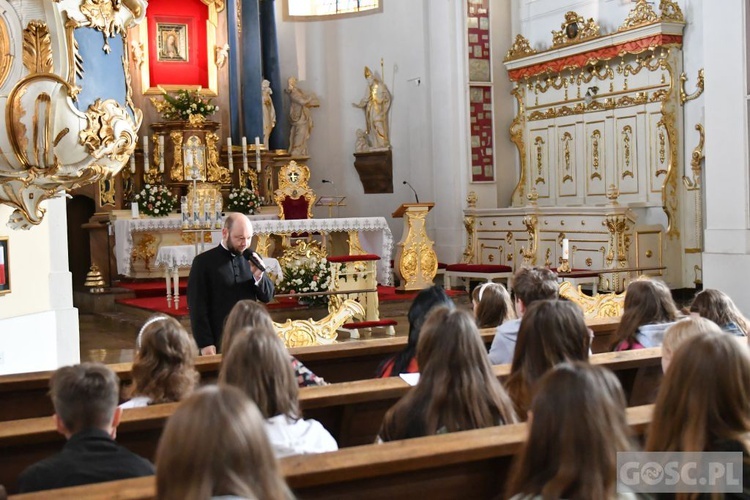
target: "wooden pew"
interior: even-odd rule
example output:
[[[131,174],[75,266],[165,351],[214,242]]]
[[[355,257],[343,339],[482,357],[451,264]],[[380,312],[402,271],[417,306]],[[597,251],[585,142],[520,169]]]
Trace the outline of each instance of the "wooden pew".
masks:
[[[360,499],[421,497],[435,499],[481,499],[492,498],[502,493],[514,457],[522,447],[527,435],[526,423],[493,428],[462,432],[375,445],[360,446],[323,454],[290,457],[280,460],[281,470],[297,498]],[[155,497],[155,483],[154,476],[15,496],[10,499],[33,500],[45,498],[99,500],[112,498],[115,494],[121,499],[150,499]],[[653,406],[628,408],[627,419],[635,436],[642,436],[650,422]]]
[[[405,336],[337,343],[333,345],[304,347],[290,349],[290,353],[295,356],[314,372],[331,383],[336,383],[368,379],[374,377],[378,366],[384,359],[406,348],[407,339]],[[0,422],[4,421],[45,416],[54,413],[48,394],[51,371],[41,372],[0,376]],[[595,333],[592,349],[594,353],[607,351],[613,333],[620,322],[615,319],[591,319],[586,322]],[[221,360],[221,355],[199,357],[195,366],[200,373],[202,383],[211,383],[217,379]],[[131,362],[108,365],[117,373],[124,387],[131,382]],[[489,348],[495,333],[494,329],[482,329],[481,334],[484,342]]]
[[[385,412],[411,388],[398,377],[375,379],[301,389],[300,402],[305,417],[319,420],[332,434],[342,448],[374,442]],[[0,454],[0,482],[13,491],[18,474],[27,466],[60,450],[64,443],[64,438],[56,433],[52,419],[48,417],[0,422],[0,448],[4,453]],[[149,407],[126,410],[118,430],[118,442],[129,449],[147,458],[153,458],[163,426],[176,407],[177,402]],[[627,377],[636,370],[661,364],[661,348],[652,348],[640,350],[593,355],[590,362],[610,368],[621,377]],[[509,364],[492,367],[500,379],[506,378],[510,370]]]

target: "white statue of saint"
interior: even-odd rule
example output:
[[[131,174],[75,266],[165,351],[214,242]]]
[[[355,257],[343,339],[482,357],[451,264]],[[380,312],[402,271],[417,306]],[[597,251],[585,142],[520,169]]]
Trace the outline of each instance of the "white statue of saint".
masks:
[[[366,66],[364,70],[364,75],[368,83],[368,90],[366,96],[358,103],[354,103],[353,105],[364,110],[366,123],[366,128],[365,133],[367,141],[367,150],[372,151],[385,150],[390,148],[389,128],[389,113],[391,102],[391,95],[387,87],[377,74],[375,74]]]
[[[262,82],[262,94],[263,116],[263,143],[267,150],[269,146],[269,137],[276,123],[276,114],[271,95],[272,95],[272,90],[270,86],[270,82],[265,79]]]
[[[293,156],[309,156],[308,151],[308,143],[313,127],[313,123],[311,113],[311,108],[319,107],[319,101],[317,96],[313,93],[306,93],[297,86],[297,79],[291,76],[288,80],[288,86],[285,91],[289,94],[290,100],[290,124],[289,153]]]

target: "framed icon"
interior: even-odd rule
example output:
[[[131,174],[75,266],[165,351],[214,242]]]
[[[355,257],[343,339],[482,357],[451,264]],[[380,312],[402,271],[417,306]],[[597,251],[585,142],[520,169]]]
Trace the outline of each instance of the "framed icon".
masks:
[[[10,282],[10,271],[8,251],[9,245],[9,241],[8,237],[0,237],[0,295],[11,293]]]
[[[162,62],[189,62],[189,47],[188,24],[156,23],[157,37],[157,61]]]

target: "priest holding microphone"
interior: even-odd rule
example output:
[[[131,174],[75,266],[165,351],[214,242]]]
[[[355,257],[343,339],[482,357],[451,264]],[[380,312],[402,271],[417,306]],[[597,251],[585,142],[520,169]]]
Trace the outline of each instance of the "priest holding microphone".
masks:
[[[216,354],[221,348],[221,338],[224,321],[235,304],[241,300],[251,299],[267,303],[274,297],[274,284],[265,273],[265,267],[260,256],[249,249],[253,234],[252,225],[245,215],[238,213],[228,213],[222,231],[222,241],[218,246],[196,256],[193,261],[189,277],[187,293],[192,332],[202,355]]]

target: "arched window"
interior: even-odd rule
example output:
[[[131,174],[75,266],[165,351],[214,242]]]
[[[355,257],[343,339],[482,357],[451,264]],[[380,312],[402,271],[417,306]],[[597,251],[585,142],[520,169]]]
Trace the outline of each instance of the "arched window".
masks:
[[[318,18],[326,16],[341,16],[355,14],[368,11],[379,11],[381,8],[381,0],[286,0],[286,17],[291,20],[305,20],[309,18]]]

